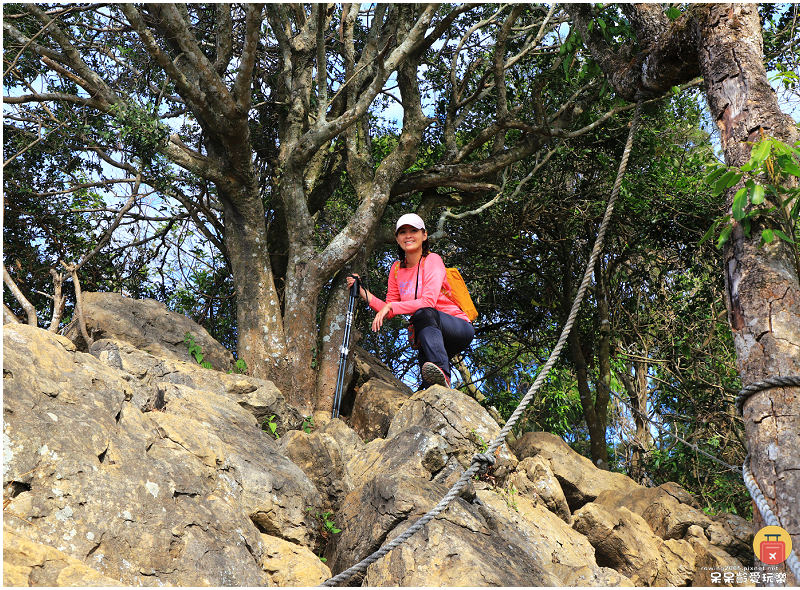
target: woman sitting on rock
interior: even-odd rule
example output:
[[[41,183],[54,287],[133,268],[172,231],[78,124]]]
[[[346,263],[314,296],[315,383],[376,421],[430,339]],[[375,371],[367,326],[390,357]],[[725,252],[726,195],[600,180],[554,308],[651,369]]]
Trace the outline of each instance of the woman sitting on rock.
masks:
[[[382,301],[361,287],[359,293],[377,313],[371,328],[376,332],[382,327],[384,319],[400,314],[410,314],[414,337],[413,345],[418,348],[418,359],[421,370],[423,390],[434,384],[450,387],[450,359],[468,348],[474,336],[474,329],[467,316],[444,292],[442,286],[449,292],[445,266],[440,256],[429,251],[428,237],[423,220],[417,214],[405,214],[399,218],[396,224],[396,239],[399,251],[399,260],[393,264],[389,274],[388,283],[387,302]],[[347,287],[352,287],[355,278],[347,277]]]

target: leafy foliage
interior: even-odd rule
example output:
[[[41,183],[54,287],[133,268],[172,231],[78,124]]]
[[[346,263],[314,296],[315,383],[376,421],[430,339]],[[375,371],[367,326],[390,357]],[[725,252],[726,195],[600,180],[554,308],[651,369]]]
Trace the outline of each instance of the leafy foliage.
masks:
[[[761,246],[778,238],[793,244],[800,240],[800,188],[794,183],[784,182],[789,177],[800,178],[800,145],[791,146],[774,139],[766,138],[753,144],[749,161],[741,167],[728,166],[716,163],[709,165],[706,183],[713,187],[713,196],[717,197],[744,180],[744,186],[738,189],[732,200],[732,213],[717,219],[702,239],[709,239],[722,226],[716,247],[720,247],[729,239],[735,223],[741,224],[745,236],[749,236],[753,222],[767,218],[771,220],[770,226],[761,229]]]

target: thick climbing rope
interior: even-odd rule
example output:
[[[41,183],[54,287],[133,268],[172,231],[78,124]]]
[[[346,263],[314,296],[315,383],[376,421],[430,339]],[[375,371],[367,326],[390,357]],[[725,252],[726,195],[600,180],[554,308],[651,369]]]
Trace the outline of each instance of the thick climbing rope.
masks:
[[[800,376],[787,376],[785,377],[773,377],[760,382],[755,383],[745,387],[741,390],[736,400],[736,408],[739,414],[743,416],[743,407],[746,400],[751,396],[757,392],[775,387],[800,387]]]
[[[771,509],[766,499],[757,484],[750,469],[750,455],[748,454],[745,459],[743,466],[744,481],[748,490],[763,518],[767,525],[780,527],[781,525],[777,517]],[[793,549],[785,560],[795,579],[800,581],[800,562],[796,555],[794,546]]]
[[[322,583],[321,586],[335,586],[364,571],[370,565],[404,542],[444,510],[459,494],[476,473],[495,462],[494,455],[539,389],[558,358],[576,319],[594,269],[595,262],[602,250],[604,239],[623,180],[636,130],[641,116],[642,101],[638,101],[618,172],[600,228],[582,280],[566,323],[557,343],[533,384],[499,434],[491,443],[485,452],[474,456],[470,466],[439,503],[403,533],[355,565]]]
[[[750,468],[750,453],[745,458],[742,470],[745,484],[753,500],[767,525],[781,527],[780,522],[772,510],[766,498],[757,483]],[[743,416],[744,403],[751,396],[760,391],[778,387],[800,387],[800,376],[788,376],[784,377],[774,377],[749,385],[742,389],[736,401],[736,407],[739,414]],[[800,581],[800,562],[796,554],[796,547],[794,547],[785,561],[796,581]]]

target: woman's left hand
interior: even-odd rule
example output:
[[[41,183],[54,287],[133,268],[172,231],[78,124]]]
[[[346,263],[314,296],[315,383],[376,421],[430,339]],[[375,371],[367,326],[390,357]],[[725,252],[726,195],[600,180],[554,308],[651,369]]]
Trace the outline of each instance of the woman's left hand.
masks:
[[[392,303],[387,303],[377,314],[373,321],[372,326],[372,331],[376,332],[380,330],[382,326],[384,318],[392,311]]]

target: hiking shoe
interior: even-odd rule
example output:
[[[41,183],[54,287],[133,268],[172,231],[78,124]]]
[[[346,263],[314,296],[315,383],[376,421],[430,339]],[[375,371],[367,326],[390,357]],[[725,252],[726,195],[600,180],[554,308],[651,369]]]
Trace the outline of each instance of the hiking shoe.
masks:
[[[422,368],[422,377],[428,382],[450,388],[451,386],[450,378],[446,375],[442,369],[433,363],[429,362],[425,362]]]

